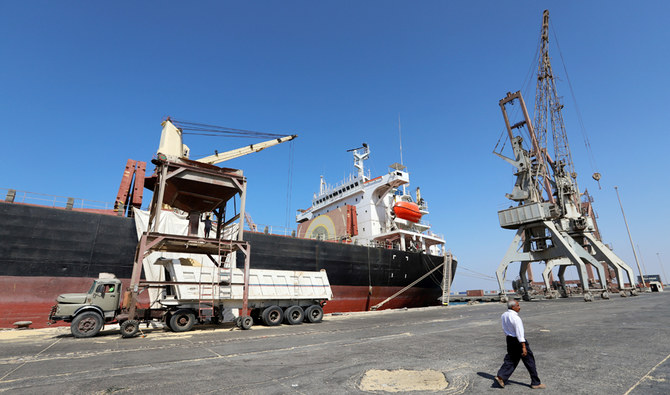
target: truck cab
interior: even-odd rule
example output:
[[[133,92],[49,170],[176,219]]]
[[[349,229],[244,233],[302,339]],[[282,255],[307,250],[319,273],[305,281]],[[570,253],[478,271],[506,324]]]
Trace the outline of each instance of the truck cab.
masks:
[[[93,337],[101,330],[105,323],[113,322],[119,310],[122,281],[112,276],[105,276],[101,274],[100,278],[96,279],[87,293],[71,293],[59,295],[56,300],[57,304],[53,306],[49,318],[49,323],[60,321],[71,322],[71,332],[76,337]]]

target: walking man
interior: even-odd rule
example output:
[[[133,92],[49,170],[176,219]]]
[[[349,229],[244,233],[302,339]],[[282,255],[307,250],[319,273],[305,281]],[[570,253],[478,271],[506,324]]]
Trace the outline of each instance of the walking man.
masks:
[[[531,388],[536,389],[543,389],[547,386],[541,383],[536,370],[535,361],[534,356],[524,336],[524,329],[522,321],[518,313],[520,310],[520,306],[517,300],[512,300],[507,303],[508,310],[502,314],[502,329],[506,335],[507,353],[504,359],[504,363],[500,368],[495,379],[502,389],[506,382],[513,373],[521,359],[529,373],[531,378]]]

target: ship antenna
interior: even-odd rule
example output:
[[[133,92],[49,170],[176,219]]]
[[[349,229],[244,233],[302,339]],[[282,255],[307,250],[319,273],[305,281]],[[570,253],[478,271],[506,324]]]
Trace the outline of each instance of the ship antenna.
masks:
[[[402,144],[401,125],[400,116],[398,113],[398,127],[399,137],[400,157],[400,164],[404,166],[403,160],[402,149]],[[403,184],[403,195],[407,194],[406,193],[406,186],[407,185]]]
[[[363,161],[369,158],[370,151],[369,147],[366,143],[362,143],[362,147],[347,150],[347,152],[353,152],[354,160],[354,166],[358,172],[358,177],[364,181],[368,181],[369,177],[365,177],[365,174]],[[363,150],[362,154],[357,151],[362,149]]]
[[[401,125],[400,116],[398,113],[398,127],[399,137],[400,155],[400,164],[403,165],[404,165],[403,161],[402,148],[402,144]]]

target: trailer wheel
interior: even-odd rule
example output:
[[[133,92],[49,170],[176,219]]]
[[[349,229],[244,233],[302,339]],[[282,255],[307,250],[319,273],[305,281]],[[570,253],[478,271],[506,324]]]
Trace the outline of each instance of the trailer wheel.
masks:
[[[305,316],[303,309],[299,306],[295,305],[287,308],[284,313],[284,321],[286,324],[293,325],[301,324]]]
[[[310,305],[305,311],[305,319],[310,323],[318,323],[322,321],[323,317],[323,309],[318,305]]]
[[[283,311],[279,306],[273,305],[263,310],[262,319],[263,323],[267,326],[276,326],[281,324],[283,320]]]
[[[253,318],[249,316],[247,316],[242,318],[240,327],[244,330],[247,330],[251,328],[253,324]]]
[[[170,322],[172,315],[173,314],[167,313],[164,317],[164,325],[165,325],[164,329],[168,331],[173,331],[172,326],[171,328]]]
[[[77,315],[73,320],[71,324],[71,332],[75,338],[85,338],[92,337],[98,334],[102,327],[102,317],[97,313],[89,311]]]
[[[169,324],[170,328],[175,332],[185,332],[191,330],[195,323],[195,315],[191,310],[187,309],[181,309],[173,313],[170,319]]]
[[[135,320],[128,320],[123,322],[120,326],[120,328],[121,334],[123,338],[128,338],[133,337],[138,333],[139,329],[139,322]]]

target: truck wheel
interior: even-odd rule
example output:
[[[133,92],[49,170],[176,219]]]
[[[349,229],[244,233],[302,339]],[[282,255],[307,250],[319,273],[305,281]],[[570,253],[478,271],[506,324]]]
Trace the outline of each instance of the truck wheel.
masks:
[[[280,325],[283,320],[283,310],[278,306],[274,305],[264,309],[262,315],[262,319],[263,323],[267,326],[275,326]]]
[[[295,305],[287,308],[284,313],[284,321],[286,324],[293,325],[301,324],[304,318],[304,310],[299,306]]]
[[[97,313],[89,311],[90,312],[85,312],[78,315],[74,318],[71,324],[71,332],[75,338],[85,338],[92,337],[98,334],[102,327],[102,317]]]
[[[305,311],[305,317],[308,323],[318,323],[322,321],[323,317],[323,312],[322,308],[318,305],[310,305]]]
[[[128,320],[123,322],[120,326],[120,328],[121,334],[123,338],[128,338],[133,337],[138,333],[139,329],[139,322],[135,320]]]
[[[175,332],[183,332],[191,330],[195,323],[195,315],[191,310],[187,309],[181,309],[173,313],[170,319],[170,328]]]
[[[164,322],[165,326],[164,329],[168,331],[174,331],[170,325],[170,321],[172,316],[170,313],[167,313],[164,318]]]
[[[247,316],[242,318],[240,328],[244,330],[247,330],[251,328],[253,324],[253,318],[249,316]]]

